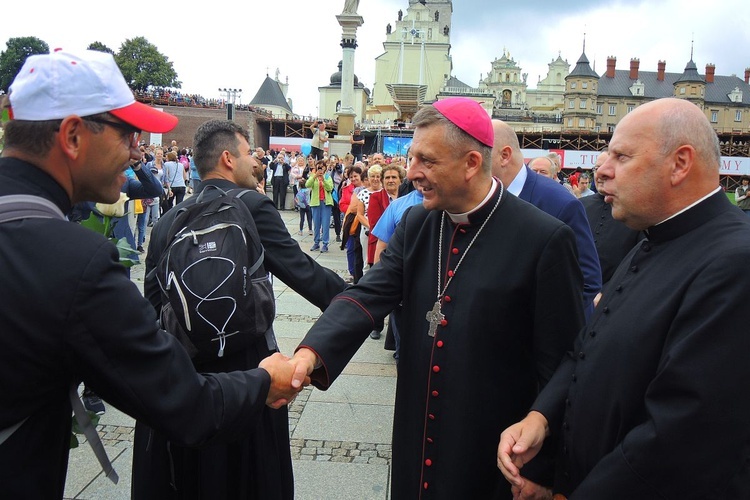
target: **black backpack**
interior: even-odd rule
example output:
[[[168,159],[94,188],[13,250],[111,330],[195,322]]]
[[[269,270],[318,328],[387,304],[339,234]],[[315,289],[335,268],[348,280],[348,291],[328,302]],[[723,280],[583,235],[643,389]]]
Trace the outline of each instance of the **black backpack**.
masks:
[[[269,348],[276,348],[271,329],[275,308],[272,286],[263,265],[264,250],[252,215],[244,202],[239,198],[249,190],[236,189],[226,192],[214,186],[207,186],[196,198],[195,203],[180,208],[168,231],[168,245],[156,268],[156,274],[163,296],[161,318],[161,327],[179,338],[194,361],[204,361],[249,348],[262,337],[270,333]],[[219,192],[216,198],[205,199],[206,192],[215,190]]]

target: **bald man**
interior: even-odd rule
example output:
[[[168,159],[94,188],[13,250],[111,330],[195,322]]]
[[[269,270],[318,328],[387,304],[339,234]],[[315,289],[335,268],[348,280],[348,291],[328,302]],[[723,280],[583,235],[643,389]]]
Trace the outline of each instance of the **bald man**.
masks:
[[[601,266],[603,287],[608,283],[617,267],[630,250],[644,237],[643,232],[631,229],[620,221],[613,219],[611,204],[605,202],[603,193],[598,192],[593,195],[579,198],[585,209]],[[608,158],[608,152],[604,151],[598,155],[593,171],[595,181],[598,191],[604,183],[597,171]]]
[[[601,269],[596,249],[583,205],[558,183],[541,175],[535,175],[531,169],[525,166],[516,133],[509,125],[499,120],[492,120],[495,142],[492,153],[492,174],[499,179],[510,193],[546,212],[571,227],[575,233],[579,265],[583,276],[583,302],[587,319],[593,310],[593,302],[602,287]],[[543,156],[539,162],[553,169],[551,160]]]
[[[612,215],[633,229],[646,231],[649,236],[630,251],[616,271],[589,323],[580,333],[571,355],[566,358],[535,402],[527,418],[504,431],[498,450],[498,466],[515,488],[524,487],[520,468],[537,454],[548,434],[560,440],[555,491],[570,499],[705,498],[727,499],[750,498],[750,400],[747,396],[747,382],[750,378],[750,336],[737,326],[737,319],[746,306],[746,281],[737,278],[737,269],[750,261],[750,220],[728,201],[719,184],[720,151],[717,136],[701,110],[688,101],[670,98],[654,101],[637,108],[619,123],[610,142],[609,157],[598,170],[605,202],[612,204]]]

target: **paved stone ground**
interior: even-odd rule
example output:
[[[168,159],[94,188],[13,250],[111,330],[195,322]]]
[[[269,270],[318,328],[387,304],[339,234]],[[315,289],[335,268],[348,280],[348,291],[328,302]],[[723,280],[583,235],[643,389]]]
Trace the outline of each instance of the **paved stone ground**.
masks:
[[[396,371],[392,353],[383,349],[383,339],[376,341],[368,339],[332,387],[325,393],[309,387],[303,390],[289,407],[289,427],[295,478],[295,499],[387,499],[391,464],[391,432]],[[71,451],[65,499],[126,499],[130,497],[130,477],[135,423],[131,418],[108,405],[97,429],[120,477],[120,484],[114,485],[104,477],[84,437],[79,435],[80,447]],[[275,328],[280,349],[285,354],[290,355],[321,312],[278,279],[274,283],[277,305]],[[333,270],[343,277],[347,276],[345,255],[333,240],[335,235],[331,229],[330,253],[308,252],[312,242],[312,236],[297,234],[299,217],[295,211],[282,211],[281,215],[293,237],[299,241],[301,247],[321,264]],[[143,290],[144,265],[132,267],[131,279]]]

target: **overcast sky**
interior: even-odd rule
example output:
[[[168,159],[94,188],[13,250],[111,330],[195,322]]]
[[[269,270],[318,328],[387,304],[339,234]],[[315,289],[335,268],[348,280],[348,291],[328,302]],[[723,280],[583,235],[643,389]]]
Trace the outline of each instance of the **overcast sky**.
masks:
[[[34,2],[5,2],[1,8],[0,51],[9,37],[36,36],[49,44],[50,48],[80,49],[97,40],[117,51],[124,40],[143,35],[173,62],[184,91],[218,99],[220,87],[242,88],[241,103],[250,102],[268,72],[273,77],[278,67],[282,81],[288,78],[295,113],[316,115],[318,103],[318,87],[327,85],[342,55],[340,28],[334,16],[343,9],[344,0],[285,0],[234,2],[219,0],[196,2],[192,0],[113,3],[89,0],[38,0]],[[695,0],[664,0],[609,2],[589,0],[498,2],[482,0],[454,0],[451,38],[454,75],[468,85],[477,86],[480,77],[491,70],[491,61],[502,56],[504,47],[528,75],[529,88],[535,87],[539,76],[545,77],[548,64],[560,53],[573,67],[580,55],[585,31],[587,56],[600,75],[606,68],[606,58],[611,55],[618,57],[617,69],[628,69],[630,57],[639,57],[641,70],[655,71],[659,60],[666,60],[667,72],[682,72],[690,57],[691,39],[695,39],[694,60],[702,74],[707,62],[716,64],[716,74],[743,76],[745,67],[750,67],[750,35],[746,0],[718,0],[712,3]],[[399,8],[406,12],[408,0],[360,0],[359,12],[366,22],[359,30],[354,72],[369,89],[374,82],[375,58],[383,52],[386,24],[395,24]]]

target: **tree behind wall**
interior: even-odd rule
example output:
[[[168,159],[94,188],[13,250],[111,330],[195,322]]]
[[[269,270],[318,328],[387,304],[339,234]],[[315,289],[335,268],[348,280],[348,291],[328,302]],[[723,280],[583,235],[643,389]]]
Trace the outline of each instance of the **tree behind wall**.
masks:
[[[49,45],[35,36],[11,38],[6,42],[6,50],[0,53],[0,89],[7,93],[10,85],[28,57],[32,55],[49,53]]]
[[[115,52],[107,46],[101,42],[97,41],[90,43],[90,45],[86,48],[89,50],[93,50],[108,53],[113,55],[114,57],[115,53]]]
[[[131,39],[127,39],[121,46],[119,51],[115,56],[116,61],[130,88],[137,91],[145,91],[149,86],[160,87],[181,88],[181,82],[177,80],[177,74],[173,67],[173,63],[164,55],[160,53],[156,46],[147,41],[145,37],[138,37]]]

